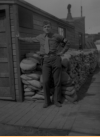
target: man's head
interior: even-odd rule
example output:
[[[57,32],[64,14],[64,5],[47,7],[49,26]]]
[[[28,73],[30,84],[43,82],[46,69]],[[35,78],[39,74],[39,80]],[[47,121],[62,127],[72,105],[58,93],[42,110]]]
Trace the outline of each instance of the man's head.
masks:
[[[52,30],[51,23],[51,22],[47,20],[44,20],[43,23],[43,30],[45,34],[47,34],[51,33],[51,28]]]

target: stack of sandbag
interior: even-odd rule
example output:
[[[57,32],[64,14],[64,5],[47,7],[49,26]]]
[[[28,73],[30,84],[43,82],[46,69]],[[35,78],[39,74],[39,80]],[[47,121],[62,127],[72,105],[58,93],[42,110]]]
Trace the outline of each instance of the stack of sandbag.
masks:
[[[70,50],[61,57],[62,61],[62,75],[61,79],[62,91],[63,96],[68,100],[73,102],[74,101],[77,99],[76,90],[77,92],[86,80],[89,75],[89,74],[93,73],[96,67],[97,63],[97,54],[96,50],[81,50],[83,51],[77,50]],[[41,65],[41,58],[38,54],[34,53],[29,53],[27,54],[26,55],[26,59],[23,59],[20,64],[21,69],[23,74],[21,75],[23,86],[24,84],[24,93],[25,99],[34,100],[42,100],[44,99],[43,82],[42,72]],[[50,87],[50,91],[51,97],[54,91],[54,85],[53,78],[51,78]]]
[[[44,95],[40,95],[36,94],[39,93],[40,89],[41,91],[43,87],[40,81],[40,78],[42,74],[41,65],[41,59],[39,55],[35,53],[28,53],[27,55],[26,53],[26,58],[21,61],[20,66],[22,73],[21,77],[23,85],[24,95],[24,99],[31,100],[35,99],[34,98],[36,99],[37,97],[37,99],[44,98]]]

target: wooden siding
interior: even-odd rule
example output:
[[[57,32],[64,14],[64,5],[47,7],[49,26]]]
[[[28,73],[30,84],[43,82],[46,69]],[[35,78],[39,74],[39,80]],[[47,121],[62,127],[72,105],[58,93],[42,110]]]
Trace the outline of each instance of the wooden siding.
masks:
[[[13,75],[12,60],[11,42],[10,31],[10,29],[9,24],[10,26],[9,17],[9,6],[5,5],[1,5],[3,6],[0,6],[0,99],[9,99],[13,100],[15,99],[14,88]]]
[[[24,37],[34,37],[38,35],[43,33],[42,28],[43,19],[44,20],[49,19],[45,17],[26,9],[20,6],[18,7],[19,19],[19,31],[21,36]],[[40,47],[39,43],[36,43],[22,42],[20,40],[19,44],[20,44],[19,48],[20,46],[21,57],[21,61],[25,56],[25,54],[31,51],[37,51],[41,48]],[[53,32],[56,32],[57,34],[58,30],[58,23],[53,21],[54,20],[50,20],[52,24],[52,28]],[[27,20],[28,13],[29,14],[30,14],[29,18],[30,16],[31,25],[25,20]],[[25,16],[26,11],[27,13]],[[25,15],[24,17],[22,16]],[[22,21],[23,19],[23,23]],[[25,23],[27,22],[27,24]]]
[[[17,5],[10,5],[10,15],[11,29],[12,46],[13,56],[13,62],[14,76],[15,89],[16,95],[16,99],[17,101],[21,101],[23,100],[22,89],[21,81],[20,76],[20,72],[21,74],[20,69],[20,52],[19,48],[18,39],[17,40],[16,35],[18,32],[18,27],[19,29],[18,25],[19,27],[18,18],[18,12],[17,8],[18,9]]]

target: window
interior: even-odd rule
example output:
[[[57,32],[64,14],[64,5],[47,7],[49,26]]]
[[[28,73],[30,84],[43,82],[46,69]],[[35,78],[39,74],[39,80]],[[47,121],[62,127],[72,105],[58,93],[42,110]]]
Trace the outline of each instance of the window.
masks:
[[[65,36],[65,30],[63,28],[59,27],[58,29],[58,33],[62,36]]]

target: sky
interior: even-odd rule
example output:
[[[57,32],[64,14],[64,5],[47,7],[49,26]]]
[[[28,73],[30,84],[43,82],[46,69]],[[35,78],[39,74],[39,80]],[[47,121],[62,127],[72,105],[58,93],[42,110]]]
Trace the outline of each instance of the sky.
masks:
[[[72,17],[80,17],[81,15],[81,4],[83,7],[83,16],[85,16],[85,27],[86,33],[92,34],[100,32],[100,0],[24,0],[43,10],[59,18],[66,18],[67,16],[68,11],[67,10],[67,5],[70,4],[72,5],[71,11],[72,15]]]

